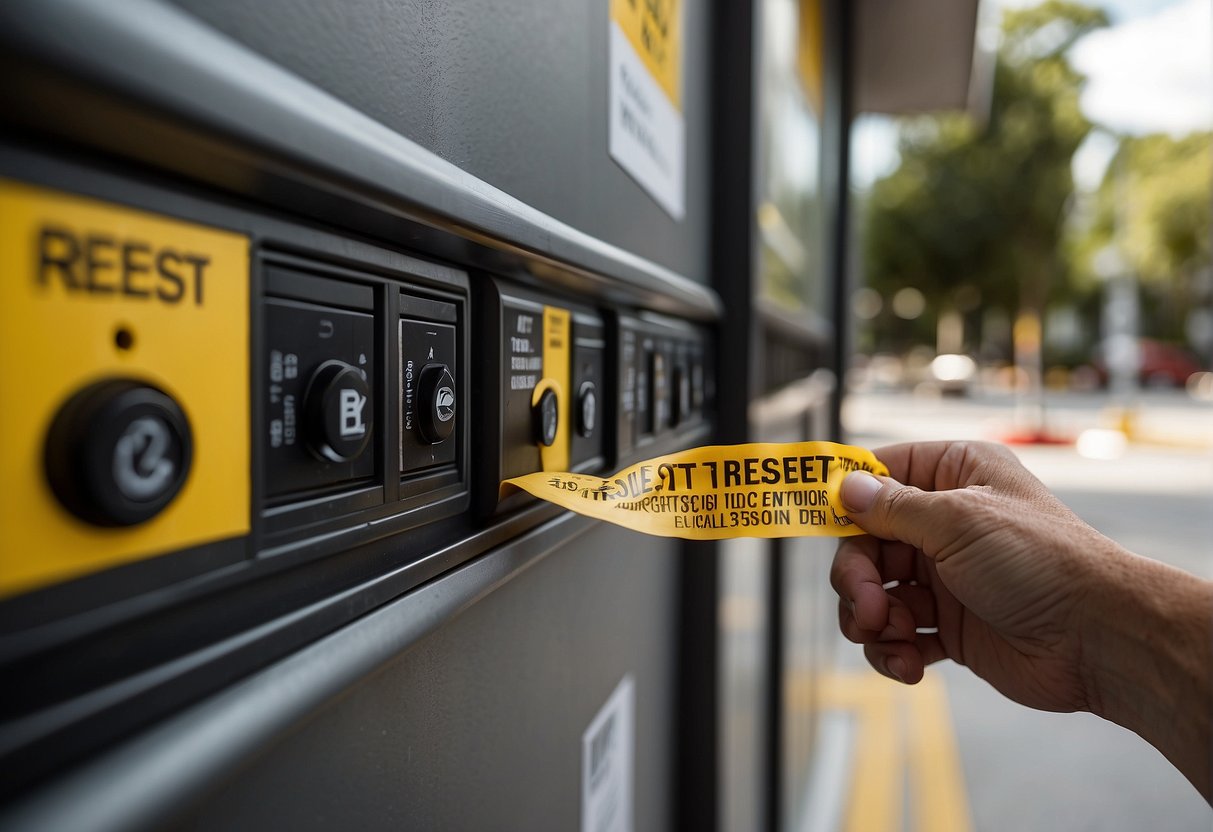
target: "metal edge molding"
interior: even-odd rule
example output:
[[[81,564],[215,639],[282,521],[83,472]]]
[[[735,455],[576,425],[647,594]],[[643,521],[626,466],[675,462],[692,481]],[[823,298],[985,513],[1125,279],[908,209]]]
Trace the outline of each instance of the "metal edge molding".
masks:
[[[346,181],[409,206],[422,218],[435,217],[483,245],[538,254],[570,270],[608,276],[635,293],[664,295],[685,313],[704,320],[719,319],[723,309],[716,292],[666,268],[568,226],[475,177],[181,11],[150,0],[98,3],[87,0],[21,0],[0,5],[0,44],[98,88],[139,102],[318,174],[317,180]]]

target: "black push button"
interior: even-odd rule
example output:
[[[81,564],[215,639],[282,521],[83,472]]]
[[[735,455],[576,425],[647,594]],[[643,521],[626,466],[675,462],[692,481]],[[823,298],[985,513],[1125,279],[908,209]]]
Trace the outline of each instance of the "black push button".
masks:
[[[426,472],[437,466],[455,463],[458,453],[458,379],[457,330],[455,326],[427,320],[400,319],[400,423],[400,471],[404,476]],[[456,314],[454,305],[410,297],[401,294],[402,307],[420,306],[420,311],[453,318]],[[441,394],[441,388],[448,388],[448,394]]]
[[[373,407],[370,388],[359,369],[340,361],[330,360],[321,364],[312,375],[305,396],[308,447],[322,459],[334,462],[346,462],[359,456],[367,446],[372,432]]]
[[[192,437],[186,415],[172,398],[154,387],[132,380],[111,380],[95,384],[79,392],[58,413],[47,436],[45,451],[46,471],[51,488],[63,505],[79,518],[99,526],[129,526],[144,522],[159,514],[180,491],[188,475],[192,458]]]
[[[379,402],[375,319],[372,314],[288,299],[268,298],[264,304],[266,329],[261,378],[262,421],[260,429],[266,497],[273,502],[371,479],[376,474],[377,456],[366,449],[379,426],[374,423]],[[326,405],[321,391],[327,386],[333,389]],[[342,402],[340,389],[350,390]],[[343,290],[335,281],[321,281]]]
[[[577,427],[580,435],[587,438],[592,436],[596,428],[598,417],[598,406],[596,388],[592,382],[587,381],[582,384],[579,391],[577,410],[578,422]]]
[[[456,400],[454,379],[447,366],[442,364],[431,364],[423,367],[420,373],[417,388],[420,405],[418,428],[423,438],[431,444],[437,444],[449,438],[455,428],[455,416]]]
[[[535,441],[539,444],[550,448],[555,442],[559,424],[558,401],[556,392],[549,388],[542,392],[538,401],[533,408],[533,428]]]

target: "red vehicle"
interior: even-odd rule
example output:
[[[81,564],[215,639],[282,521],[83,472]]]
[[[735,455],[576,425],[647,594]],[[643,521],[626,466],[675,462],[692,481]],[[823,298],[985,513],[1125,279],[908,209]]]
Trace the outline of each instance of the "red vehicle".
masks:
[[[1145,387],[1182,387],[1191,375],[1202,371],[1202,367],[1197,359],[1189,352],[1181,347],[1152,339],[1142,338],[1138,340],[1139,359],[1138,380]],[[1108,370],[1105,358],[1103,354],[1097,357],[1094,365],[1099,374],[1101,384],[1106,385],[1108,381]]]

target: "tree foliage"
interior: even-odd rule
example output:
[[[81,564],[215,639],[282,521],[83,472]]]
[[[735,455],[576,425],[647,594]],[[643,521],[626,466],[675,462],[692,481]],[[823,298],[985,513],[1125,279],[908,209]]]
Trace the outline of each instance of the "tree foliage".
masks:
[[[1148,314],[1143,322],[1144,334],[1182,344],[1190,307],[1213,300],[1207,283],[1211,264],[1210,233],[1213,228],[1213,132],[1205,131],[1177,138],[1162,134],[1123,138],[1096,194],[1089,224],[1080,228],[1071,248],[1077,271],[1088,286],[1095,286],[1099,277],[1096,263],[1103,252],[1114,250],[1124,267],[1140,281],[1143,305]]]
[[[1210,263],[1210,230],[1213,226],[1213,132],[1198,132],[1179,139],[1162,134],[1124,139],[1097,192],[1095,214],[1085,248],[1092,254],[1115,241],[1128,267],[1146,284],[1178,283]],[[1082,263],[1089,270],[1090,262]]]
[[[935,310],[968,305],[999,306],[1008,311],[1042,310],[1051,290],[1065,282],[1064,260],[1059,255],[1064,213],[1072,194],[1071,157],[1092,127],[1079,108],[1078,98],[1085,78],[1067,60],[1068,49],[1083,35],[1108,23],[1103,11],[1072,3],[1050,0],[1036,7],[1006,11],[1003,22],[1003,37],[997,56],[989,116],[983,124],[965,113],[922,116],[904,123],[899,147],[901,162],[897,170],[874,185],[867,204],[864,260],[868,285],[887,297],[905,285],[919,288]]]

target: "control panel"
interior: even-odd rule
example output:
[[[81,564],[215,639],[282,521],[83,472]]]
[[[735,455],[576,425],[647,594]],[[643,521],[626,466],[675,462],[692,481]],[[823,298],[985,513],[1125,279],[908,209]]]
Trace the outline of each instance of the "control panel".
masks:
[[[250,247],[247,235],[58,191],[0,179],[0,409],[0,598],[219,539],[247,535],[250,529],[249,359]]]
[[[461,272],[407,258],[400,272],[386,272],[375,262],[337,266],[286,252],[268,251],[263,254],[262,347],[260,433],[264,491],[261,519],[272,552],[290,551],[294,542],[315,549],[310,540],[329,531],[362,526],[386,533],[462,512],[467,506],[466,418],[459,402],[465,399],[466,276]]]
[[[171,211],[31,184],[0,180],[0,394],[0,470],[8,497],[0,503],[0,603],[30,593],[65,592],[73,613],[243,563],[257,576],[263,563],[301,564],[461,515],[449,534],[458,536],[535,503],[528,495],[500,498],[501,480],[536,471],[602,472],[705,433],[711,375],[703,327],[616,304],[593,304],[563,294],[226,207]],[[441,538],[399,537],[400,559],[423,557]],[[120,568],[137,577],[96,585],[84,579]]]
[[[134,729],[113,715],[151,721],[560,514],[560,509],[520,493],[501,500],[501,481],[538,470],[608,473],[643,456],[670,451],[707,439],[711,396],[707,329],[656,315],[604,295],[576,295],[544,282],[461,267],[381,239],[303,225],[287,218],[58,162],[48,163],[38,184],[0,177],[0,514],[0,670],[7,684],[0,706],[0,762],[40,760],[0,786],[0,797]]]
[[[266,496],[271,504],[278,504],[315,493],[349,488],[353,484],[371,482],[376,472],[373,444],[378,409],[375,300],[371,286],[338,282],[268,264],[265,273],[266,297],[264,303],[265,336],[261,431],[264,447]]]
[[[520,493],[499,501],[500,481],[533,471],[598,471],[623,465],[643,454],[659,453],[706,431],[708,406],[713,396],[706,335],[702,327],[650,313],[592,309],[496,281],[480,283],[478,330],[500,345],[500,363],[485,362],[476,387],[484,393],[483,407],[500,414],[500,426],[491,426],[475,439],[475,456],[484,462],[475,503],[481,517],[507,511],[532,499]]]
[[[622,460],[635,459],[637,451],[703,422],[707,406],[714,398],[710,357],[702,331],[691,324],[652,314],[620,316],[616,321],[615,336],[618,343],[618,454]]]
[[[400,471],[402,476],[419,473],[444,464],[453,464],[456,459],[455,431],[460,397],[456,381],[458,349],[457,325],[458,317],[456,304],[402,294],[399,326],[400,358],[399,390],[401,399],[400,440]]]
[[[607,359],[606,325],[601,311],[493,281],[481,284],[479,328],[499,345],[500,362],[487,362],[482,368],[477,387],[484,393],[484,406],[500,415],[499,427],[487,430],[477,440],[477,458],[484,460],[477,503],[478,513],[484,516],[530,500],[520,495],[498,504],[498,491],[501,480],[536,471],[565,471],[601,468],[607,460],[609,431],[605,428],[602,405]]]
[[[706,431],[709,373],[705,331],[693,324],[460,269],[383,247],[223,207],[172,212],[15,182],[0,184],[3,249],[0,440],[6,499],[0,503],[0,598],[50,590],[119,567],[132,569],[134,593],[236,564],[305,563],[461,515],[449,532],[457,537],[535,502],[523,494],[500,500],[501,481],[533,471],[607,471],[642,454],[673,448]],[[72,611],[122,597],[122,580],[113,580],[102,593],[76,591]],[[399,537],[400,557],[422,557],[442,539]]]

